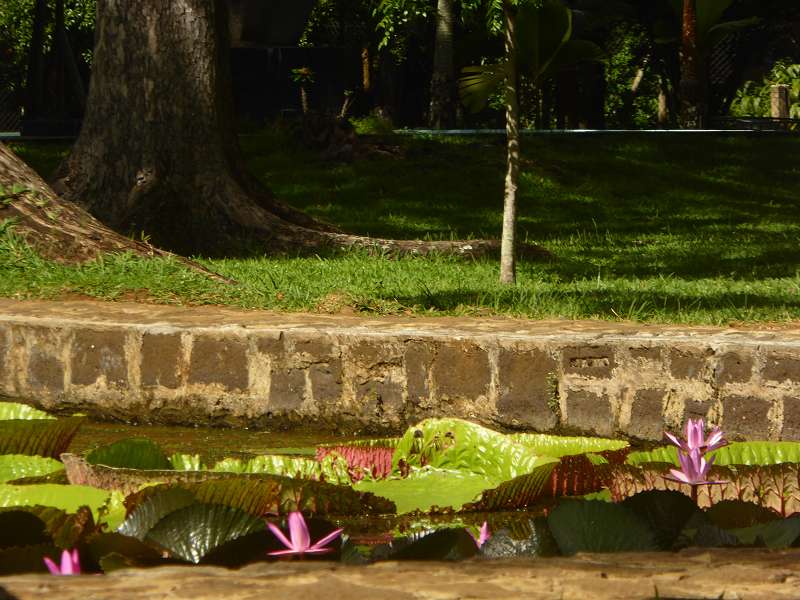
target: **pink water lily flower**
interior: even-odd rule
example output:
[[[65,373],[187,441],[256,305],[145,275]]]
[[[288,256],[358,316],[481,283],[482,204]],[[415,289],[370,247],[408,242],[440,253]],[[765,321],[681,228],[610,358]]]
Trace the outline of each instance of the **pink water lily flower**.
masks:
[[[702,418],[696,420],[690,419],[687,421],[685,429],[685,441],[666,431],[665,436],[676,446],[681,450],[688,453],[696,449],[704,453],[712,451],[721,447],[727,444],[719,427],[712,429],[708,437],[705,436],[705,423]]]
[[[475,542],[477,547],[480,548],[492,537],[489,528],[488,524],[485,520],[480,528],[478,538],[468,529],[467,531]]]
[[[716,484],[721,482],[708,480],[708,473],[714,461],[714,457],[706,460],[701,450],[695,447],[687,454],[683,452],[678,453],[681,469],[671,469],[669,479],[694,486],[705,484]]]
[[[312,545],[308,528],[302,513],[295,510],[288,515],[289,537],[288,539],[278,526],[268,522],[267,526],[270,530],[287,549],[269,552],[269,555],[277,556],[285,555],[321,554],[331,552],[335,549],[326,546],[342,534],[343,529],[337,529]]]
[[[69,550],[63,550],[61,558],[61,563],[59,567],[51,558],[47,557],[43,559],[45,564],[52,575],[80,575],[81,572],[78,549],[74,549],[70,552]]]

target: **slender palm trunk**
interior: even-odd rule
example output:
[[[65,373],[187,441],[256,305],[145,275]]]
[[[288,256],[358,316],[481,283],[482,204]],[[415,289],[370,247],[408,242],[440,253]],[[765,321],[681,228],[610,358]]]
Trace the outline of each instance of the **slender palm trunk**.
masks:
[[[431,82],[431,92],[429,124],[432,128],[439,129],[452,128],[455,122],[455,82],[454,59],[454,21],[453,0],[438,0],[437,6],[436,31],[433,71]]]
[[[701,128],[704,124],[703,86],[701,82],[701,70],[697,26],[697,0],[683,0],[682,27],[681,72],[680,90],[681,102],[681,125],[685,128]]]
[[[507,142],[507,171],[505,180],[503,226],[501,244],[500,282],[506,284],[515,284],[516,250],[516,225],[517,193],[519,178],[520,144],[517,70],[516,63],[515,14],[509,0],[504,0],[503,4],[505,33],[505,51],[508,68],[505,93]]]

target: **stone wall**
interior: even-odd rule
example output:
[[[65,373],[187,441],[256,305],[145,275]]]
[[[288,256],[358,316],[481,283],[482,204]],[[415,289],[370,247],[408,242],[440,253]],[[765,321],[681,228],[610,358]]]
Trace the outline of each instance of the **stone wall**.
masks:
[[[120,304],[19,302],[0,300],[0,395],[31,400],[43,408],[65,412],[80,411],[104,417],[145,422],[224,424],[259,427],[315,426],[353,431],[396,432],[428,416],[458,416],[505,429],[591,433],[606,436],[620,434],[643,439],[660,439],[664,428],[679,428],[687,417],[706,417],[736,439],[800,439],[800,332],[792,330],[759,332],[722,329],[639,328],[605,323],[535,322],[507,320],[410,319],[364,319],[310,315],[274,315],[209,308],[191,309]]]

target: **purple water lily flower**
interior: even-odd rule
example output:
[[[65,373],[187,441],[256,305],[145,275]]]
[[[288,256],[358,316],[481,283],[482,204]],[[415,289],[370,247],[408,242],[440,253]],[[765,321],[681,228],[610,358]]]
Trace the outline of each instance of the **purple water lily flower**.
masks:
[[[288,515],[289,537],[288,539],[278,526],[268,522],[267,526],[270,530],[287,549],[268,553],[273,556],[313,554],[321,554],[331,552],[335,549],[326,546],[342,534],[343,529],[337,529],[312,545],[308,528],[302,513],[296,510]]]
[[[665,431],[665,436],[676,446],[681,450],[688,453],[696,449],[704,453],[712,451],[721,447],[728,443],[724,438],[721,429],[717,427],[711,430],[707,439],[705,435],[705,423],[702,418],[696,420],[690,419],[687,421],[685,429],[685,440],[681,440],[677,436]]]
[[[681,469],[670,469],[670,476],[666,476],[668,479],[693,486],[708,484],[717,484],[722,482],[708,480],[708,473],[714,461],[714,456],[707,461],[700,448],[694,448],[687,454],[679,451],[678,456]]]
[[[480,548],[492,537],[488,524],[485,520],[480,528],[478,538],[468,528],[467,531],[472,538],[475,542],[477,547]]]
[[[51,558],[47,557],[43,559],[45,564],[52,575],[81,575],[81,570],[79,558],[79,554],[77,548],[71,551],[67,550],[63,550],[61,558],[61,563],[59,567]]]

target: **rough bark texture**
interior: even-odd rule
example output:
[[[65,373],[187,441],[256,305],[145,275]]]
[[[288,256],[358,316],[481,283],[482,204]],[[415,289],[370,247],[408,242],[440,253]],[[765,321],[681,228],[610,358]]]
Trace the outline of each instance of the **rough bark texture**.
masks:
[[[180,253],[229,254],[245,247],[252,251],[254,243],[267,250],[293,253],[327,248],[364,247],[395,253],[453,252],[473,256],[497,250],[499,243],[491,241],[424,242],[384,240],[343,234],[279,202],[246,173],[235,134],[228,57],[227,9],[225,0],[140,0],[98,0],[96,45],[86,119],[74,149],[61,168],[55,190],[87,208],[91,213],[118,232],[146,232],[154,244]]]
[[[516,63],[515,16],[513,8],[508,0],[504,0],[503,4],[505,27],[505,50],[508,72],[505,86],[507,145],[507,172],[505,182],[503,224],[501,250],[500,283],[511,284],[515,282],[516,226],[517,193],[519,178],[520,144],[519,123],[518,88]]]
[[[681,76],[680,86],[681,104],[681,127],[692,129],[703,128],[705,119],[704,86],[701,80],[702,71],[697,28],[697,0],[683,0],[682,23]]]
[[[454,32],[455,20],[452,0],[437,0],[436,31],[430,107],[429,126],[435,129],[445,129],[452,128],[455,124],[455,88],[454,53]]]
[[[43,257],[63,263],[79,263],[94,259],[103,253],[116,252],[131,252],[141,256],[172,256],[168,253],[149,244],[124,237],[106,227],[84,210],[73,203],[59,198],[47,184],[6,146],[0,143],[0,222],[11,220],[14,224],[14,232],[21,237]],[[220,280],[230,281],[209,271],[193,261],[178,257],[186,265]]]

